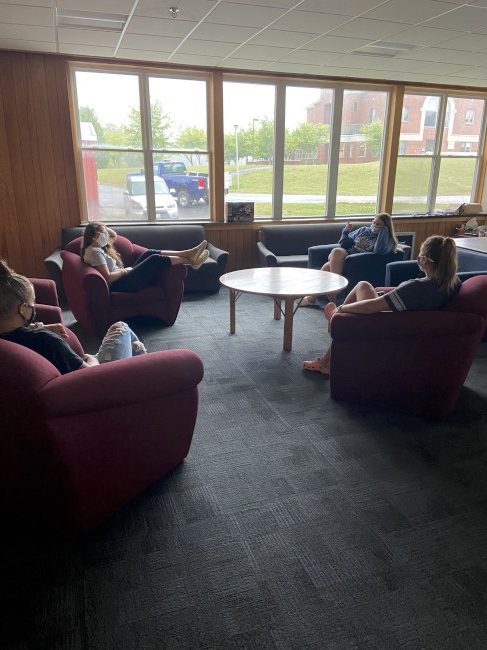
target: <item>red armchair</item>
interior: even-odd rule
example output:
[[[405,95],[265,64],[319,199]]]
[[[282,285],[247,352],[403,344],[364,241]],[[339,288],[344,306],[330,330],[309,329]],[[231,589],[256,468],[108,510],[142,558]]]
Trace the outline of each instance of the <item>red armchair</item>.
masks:
[[[65,292],[70,306],[77,321],[87,330],[103,336],[110,325],[119,320],[123,320],[140,315],[154,316],[164,321],[166,325],[173,325],[178,314],[184,289],[184,280],[186,276],[186,267],[181,265],[173,266],[160,272],[157,284],[133,293],[127,293],[111,291],[102,275],[94,268],[84,263],[80,256],[81,237],[69,242],[61,253],[63,261],[62,275]],[[131,242],[125,238],[118,235],[115,245],[126,266],[133,266],[134,262],[146,249]]]
[[[22,518],[35,520],[65,531],[85,531],[94,527],[181,462],[189,452],[197,413],[198,385],[203,375],[202,361],[190,350],[156,352],[62,375],[45,359],[31,350],[0,339],[0,429],[2,433],[0,449],[0,507]],[[61,322],[59,307],[38,305],[39,317],[46,322]],[[82,349],[74,334],[70,333],[70,343],[82,353]],[[46,299],[36,282],[36,297]]]
[[[443,416],[452,409],[467,375],[486,326],[487,316],[487,277],[479,276],[463,282],[459,291],[443,310],[395,313],[386,312],[370,315],[338,314],[332,319],[330,331],[332,339],[330,367],[330,394],[335,399],[364,403],[387,408],[396,408],[433,417]]]

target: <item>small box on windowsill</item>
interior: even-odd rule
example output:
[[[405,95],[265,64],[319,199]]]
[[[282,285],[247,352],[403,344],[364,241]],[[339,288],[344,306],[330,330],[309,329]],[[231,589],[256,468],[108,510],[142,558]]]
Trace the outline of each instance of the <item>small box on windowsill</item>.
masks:
[[[234,222],[254,222],[254,202],[226,202],[226,208],[227,222],[231,223]]]

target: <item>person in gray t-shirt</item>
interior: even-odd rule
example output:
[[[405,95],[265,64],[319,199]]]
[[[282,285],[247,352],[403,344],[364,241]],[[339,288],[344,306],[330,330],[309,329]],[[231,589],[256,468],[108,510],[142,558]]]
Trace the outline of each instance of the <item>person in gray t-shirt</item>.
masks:
[[[366,281],[359,282],[347,297],[342,305],[338,307],[331,302],[324,307],[324,315],[329,322],[337,312],[370,314],[382,311],[431,310],[441,309],[461,285],[456,275],[457,267],[456,245],[452,238],[440,236],[432,236],[427,239],[421,247],[417,262],[420,268],[425,274],[424,278],[411,280],[401,283],[396,289],[381,295]],[[304,369],[329,375],[330,347],[323,356],[303,363]]]

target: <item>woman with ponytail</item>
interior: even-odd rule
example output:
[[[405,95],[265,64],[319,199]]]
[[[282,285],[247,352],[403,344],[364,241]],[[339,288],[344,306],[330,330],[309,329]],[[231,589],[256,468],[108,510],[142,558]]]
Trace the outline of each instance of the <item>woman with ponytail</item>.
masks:
[[[456,246],[453,238],[440,236],[431,236],[422,243],[417,262],[425,277],[409,280],[402,283],[396,288],[389,292],[380,294],[367,282],[359,282],[347,297],[342,305],[338,307],[332,302],[328,303],[324,309],[324,317],[330,321],[337,312],[345,313],[371,314],[383,311],[405,311],[432,310],[441,309],[458,289],[460,284],[456,274],[457,270],[457,261]],[[330,347],[323,356],[313,360],[305,361],[303,365],[304,369],[329,375]]]
[[[113,324],[108,330],[96,355],[85,354],[82,358],[73,351],[66,341],[67,331],[61,323],[46,325],[36,321],[35,297],[33,285],[28,279],[12,270],[4,260],[0,260],[0,338],[22,345],[38,353],[52,363],[62,374],[101,363],[146,353],[145,347],[126,323],[120,322]]]

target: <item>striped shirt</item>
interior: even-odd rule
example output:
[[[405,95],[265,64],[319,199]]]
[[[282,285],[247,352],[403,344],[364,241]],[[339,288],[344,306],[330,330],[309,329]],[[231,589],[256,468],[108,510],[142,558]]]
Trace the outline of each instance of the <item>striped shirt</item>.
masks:
[[[383,296],[392,311],[399,311],[434,310],[442,308],[448,301],[452,295],[458,290],[460,282],[449,292],[441,288],[435,280],[424,277],[410,280],[403,282],[395,289],[387,293]]]

